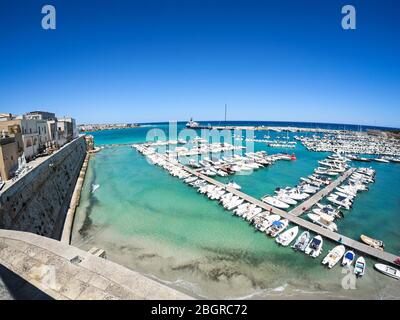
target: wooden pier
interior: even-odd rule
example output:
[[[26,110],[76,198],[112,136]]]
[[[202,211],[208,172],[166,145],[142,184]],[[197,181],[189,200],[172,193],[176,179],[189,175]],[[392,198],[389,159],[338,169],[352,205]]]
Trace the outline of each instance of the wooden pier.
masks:
[[[355,168],[352,168],[347,171],[336,180],[332,182],[326,187],[316,194],[289,212],[276,208],[233,188],[228,187],[224,184],[212,178],[183,165],[179,164],[178,166],[190,173],[218,187],[221,187],[250,203],[254,204],[266,211],[279,215],[283,218],[288,219],[290,222],[338,243],[342,244],[347,247],[347,249],[351,248],[361,254],[365,254],[389,264],[395,265],[394,261],[399,258],[395,255],[369,246],[363,243],[350,238],[322,227],[300,217],[298,216],[304,211],[303,207],[310,208],[317,202],[327,195],[337,186],[349,177],[354,172]]]

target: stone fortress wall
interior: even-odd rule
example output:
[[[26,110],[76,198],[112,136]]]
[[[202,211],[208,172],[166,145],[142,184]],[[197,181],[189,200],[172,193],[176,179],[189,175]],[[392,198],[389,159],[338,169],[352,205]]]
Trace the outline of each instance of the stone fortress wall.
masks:
[[[82,136],[65,145],[59,150],[38,165],[0,194],[0,229],[6,229],[30,232],[55,239],[60,239],[65,218],[69,207],[72,194],[83,162],[86,154],[86,143],[84,137]]]

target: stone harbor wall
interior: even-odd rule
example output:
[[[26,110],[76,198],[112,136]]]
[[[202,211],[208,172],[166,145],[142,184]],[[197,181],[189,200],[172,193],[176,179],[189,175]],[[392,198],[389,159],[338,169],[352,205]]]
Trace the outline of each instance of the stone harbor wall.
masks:
[[[60,239],[64,222],[69,206],[72,194],[83,162],[86,154],[86,145],[84,137],[82,136],[64,146],[54,154],[48,157],[9,187],[0,193],[0,229],[6,229],[30,232],[40,235],[56,239]]]

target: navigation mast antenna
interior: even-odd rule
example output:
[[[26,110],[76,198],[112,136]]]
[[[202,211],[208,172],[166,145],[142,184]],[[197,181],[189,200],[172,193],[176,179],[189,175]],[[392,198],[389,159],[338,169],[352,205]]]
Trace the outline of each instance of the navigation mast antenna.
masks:
[[[227,112],[227,104],[225,104],[225,122],[226,124]]]

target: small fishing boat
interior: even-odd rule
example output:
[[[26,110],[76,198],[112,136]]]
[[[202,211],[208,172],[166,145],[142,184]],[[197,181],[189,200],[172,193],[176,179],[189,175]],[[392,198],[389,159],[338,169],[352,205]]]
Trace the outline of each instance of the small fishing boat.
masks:
[[[317,235],[311,240],[305,249],[305,254],[309,255],[314,258],[318,257],[322,251],[323,241],[322,237],[319,235]]]
[[[344,254],[341,264],[343,267],[347,267],[351,266],[355,258],[355,254],[351,249]]]
[[[375,269],[384,274],[395,279],[400,280],[400,270],[397,269],[387,265],[379,263],[378,263],[374,265]]]
[[[340,245],[333,248],[322,261],[323,266],[324,265],[327,265],[329,269],[336,265],[343,256],[345,252],[345,247],[342,245]]]
[[[311,237],[309,232],[308,231],[304,231],[297,239],[295,243],[292,247],[295,251],[300,250],[300,251],[304,251],[307,246],[309,242]]]
[[[361,277],[365,274],[366,264],[365,259],[361,256],[356,260],[354,271],[354,273],[357,277]]]
[[[363,242],[377,249],[383,250],[385,246],[383,241],[374,239],[369,237],[365,235],[361,235],[360,237]]]
[[[288,246],[294,239],[297,235],[299,230],[299,226],[295,226],[284,232],[277,237],[276,240],[277,243],[282,245],[283,246]]]

